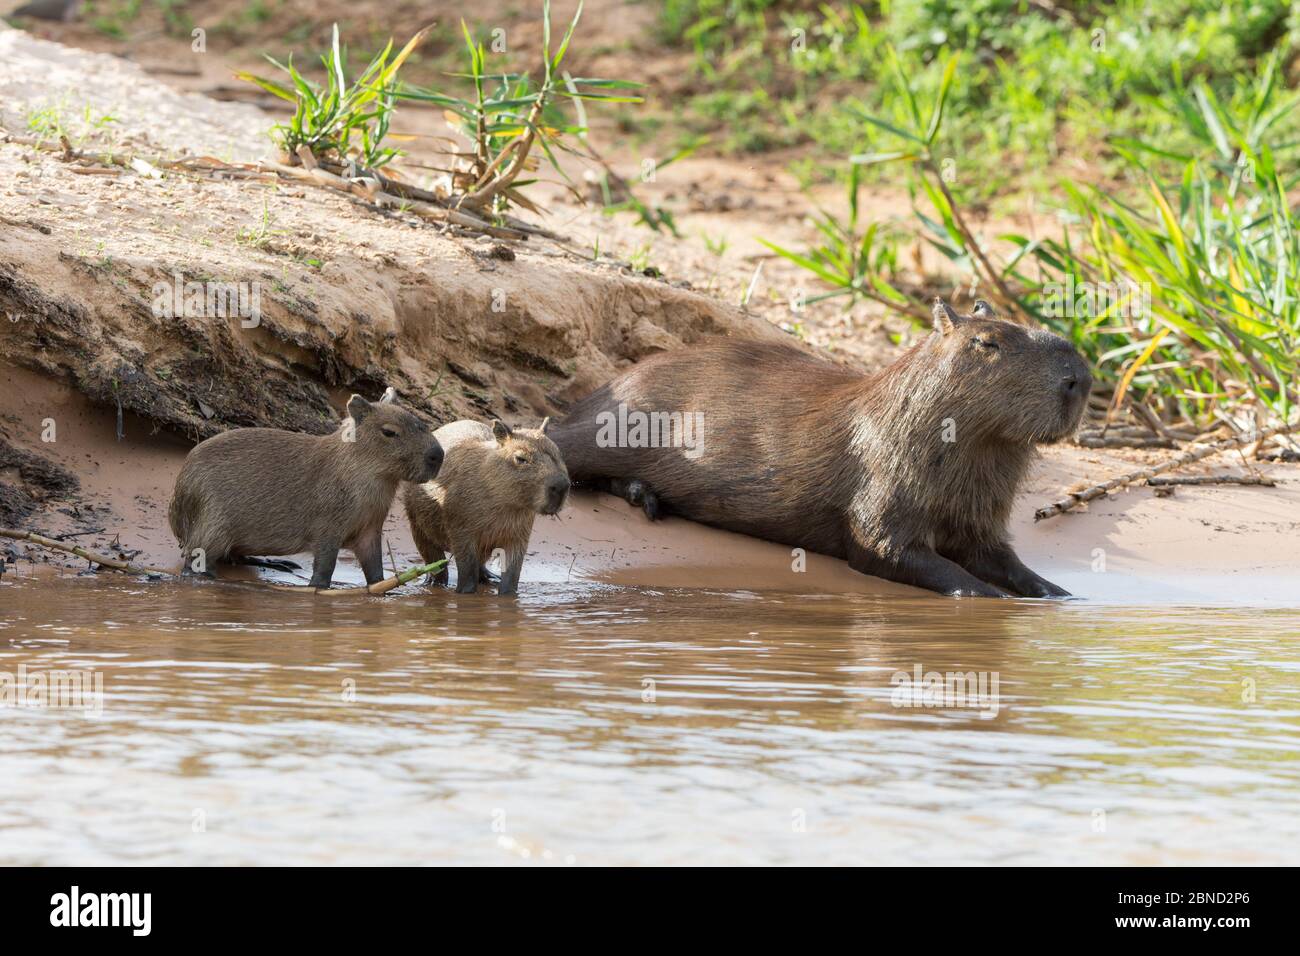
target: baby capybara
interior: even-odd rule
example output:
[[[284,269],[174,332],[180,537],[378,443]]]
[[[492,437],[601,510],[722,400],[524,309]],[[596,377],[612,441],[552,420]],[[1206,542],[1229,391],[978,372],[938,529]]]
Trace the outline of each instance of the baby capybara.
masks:
[[[883,370],[869,376],[825,362],[790,345],[728,341],[650,356],[576,404],[564,421],[549,430],[575,481],[591,480],[643,504],[650,515],[660,507],[701,522],[842,558],[858,571],[952,595],[1063,597],[1067,592],[1027,569],[1011,548],[1007,528],[1009,510],[1038,443],[1056,442],[1073,433],[1081,417],[1091,383],[1088,367],[1072,345],[1053,334],[1000,320],[983,300],[966,316],[936,299],[933,333]],[[686,443],[670,440],[682,423],[693,424]]]
[[[438,473],[444,454],[432,432],[416,415],[394,404],[391,387],[376,404],[354,394],[347,404],[348,419],[331,435],[317,436],[266,428],[237,428],[205,440],[190,451],[179,474],[169,512],[170,527],[182,546],[184,567],[191,568],[198,548],[207,566],[216,561],[252,555],[286,555],[309,551],[313,554],[312,587],[329,588],[340,547],[352,549],[370,585],[382,579],[381,531],[400,481],[426,481]]]
[[[457,563],[457,592],[473,594],[484,575],[483,567],[497,548],[504,550],[505,562],[497,593],[512,594],[516,591],[536,514],[553,515],[563,506],[570,484],[564,460],[546,433],[549,419],[536,430],[512,429],[498,420],[490,426],[465,419],[444,426],[433,433],[445,447],[446,459],[435,481],[407,486],[404,501],[417,548],[426,563],[441,560],[449,550]],[[446,566],[435,576],[440,583],[447,580]]]

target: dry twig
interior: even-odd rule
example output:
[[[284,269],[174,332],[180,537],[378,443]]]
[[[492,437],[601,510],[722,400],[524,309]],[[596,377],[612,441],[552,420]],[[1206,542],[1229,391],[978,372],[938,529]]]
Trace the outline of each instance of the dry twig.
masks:
[[[1227,451],[1282,434],[1288,434],[1300,425],[1300,424],[1280,425],[1246,435],[1227,439],[1208,445],[1193,448],[1159,464],[1116,477],[1078,492],[1070,493],[1067,497],[1035,510],[1035,521],[1047,519],[1071,510],[1081,504],[1102,496],[1113,490],[1187,465],[1223,451]]]
[[[0,528],[0,537],[32,543],[42,547],[75,555],[105,568],[126,573],[177,577],[176,571],[135,564],[92,552],[78,546],[71,545],[31,532]],[[445,560],[412,567],[403,572],[363,588],[319,589],[305,589],[300,586],[274,584],[268,585],[271,589],[299,593],[311,593],[319,596],[334,597],[357,597],[382,595],[423,575],[434,573],[446,564]]]

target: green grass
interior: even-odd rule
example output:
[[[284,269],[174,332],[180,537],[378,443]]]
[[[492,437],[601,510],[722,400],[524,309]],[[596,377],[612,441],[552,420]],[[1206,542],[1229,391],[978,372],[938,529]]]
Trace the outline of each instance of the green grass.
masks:
[[[1253,75],[1240,77],[1226,100],[1201,76],[1163,94],[1160,107],[1178,133],[1157,141],[1112,135],[1107,142],[1131,187],[1123,192],[1062,181],[1058,224],[1044,236],[1002,235],[1014,252],[1002,262],[973,228],[950,184],[940,151],[946,125],[954,116],[960,64],[955,53],[945,61],[933,96],[920,89],[896,51],[886,49],[883,62],[899,110],[887,117],[863,116],[888,141],[885,148],[852,156],[851,193],[856,194],[859,167],[903,169],[912,190],[915,219],[908,239],[925,241],[949,260],[952,270],[1011,317],[1044,324],[1077,344],[1112,395],[1112,409],[1138,403],[1165,417],[1206,423],[1216,414],[1232,414],[1239,421],[1288,422],[1300,397],[1300,220],[1287,198],[1300,183],[1293,159],[1297,149],[1285,136],[1300,97],[1284,89],[1280,54],[1268,58]],[[825,280],[832,295],[876,299],[908,312],[905,298],[891,286],[894,260],[877,236],[877,224],[861,224],[854,204],[846,220],[823,212],[816,223],[822,240],[806,253],[771,246],[780,254]]]
[[[635,103],[642,99],[633,92],[640,84],[622,80],[572,76],[562,68],[583,11],[581,2],[558,44],[552,36],[549,0],[543,3],[543,37],[541,62],[534,75],[528,72],[495,72],[490,69],[487,46],[461,21],[468,70],[449,77],[471,87],[467,96],[446,83],[436,88],[413,87],[395,90],[398,98],[435,104],[456,117],[471,152],[456,158],[449,167],[461,208],[501,211],[512,205],[539,211],[520,191],[536,178],[522,178],[534,148],[540,150],[557,176],[567,179],[556,152],[578,153],[585,142],[587,127],[584,102]]]
[[[354,158],[370,170],[381,167],[399,155],[399,149],[384,145],[393,112],[398,70],[426,35],[428,29],[418,32],[395,56],[391,39],[356,78],[349,80],[345,52],[335,23],[330,48],[321,58],[326,77],[324,85],[313,81],[296,68],[291,55],[284,65],[268,56],[268,60],[288,76],[289,82],[278,82],[243,71],[236,76],[294,104],[294,114],[288,123],[275,125],[274,131],[278,144],[291,161],[300,148],[307,147],[316,158],[343,161]]]
[[[83,16],[98,32],[115,39],[125,39],[128,33],[128,27],[141,13],[141,0],[91,0],[86,5]]]
[[[919,96],[934,97],[941,81],[941,65],[950,53],[962,52],[962,67],[949,92],[953,111],[935,152],[954,159],[970,189],[980,198],[1043,185],[1063,155],[1095,159],[1097,145],[1108,133],[1188,145],[1182,125],[1159,109],[1159,99],[1196,79],[1203,80],[1230,108],[1240,107],[1249,95],[1248,78],[1275,48],[1287,60],[1300,50],[1300,9],[1283,0],[1124,0],[1114,3],[1056,3],[1057,14],[1023,0],[896,0],[867,5],[756,0],[666,0],[660,20],[662,38],[691,51],[699,89],[685,102],[686,121],[701,131],[721,130],[717,143],[743,154],[804,142],[822,158],[821,174],[834,168],[823,159],[869,150],[879,139],[861,120],[862,113],[900,120],[907,110],[892,84],[881,82],[885,50],[896,49]],[[1106,156],[1102,173],[1117,174],[1123,162]],[[1300,138],[1300,125],[1292,119],[1287,132]]]

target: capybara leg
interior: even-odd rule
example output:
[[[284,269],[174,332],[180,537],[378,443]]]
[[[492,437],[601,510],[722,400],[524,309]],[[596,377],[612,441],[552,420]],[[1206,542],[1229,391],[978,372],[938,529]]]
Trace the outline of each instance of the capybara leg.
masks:
[[[497,591],[498,595],[513,595],[517,593],[517,589],[527,549],[520,548],[510,552],[506,558],[506,565],[500,579]]]
[[[194,533],[189,540],[183,544],[181,572],[182,576],[189,575],[197,575],[209,578],[216,578],[215,566],[218,561],[226,557],[229,547],[225,541],[215,536],[204,537],[205,528],[200,528],[198,533]]]
[[[1008,544],[1001,544],[992,549],[957,558],[960,564],[976,576],[1022,596],[1031,597],[1069,597],[1069,592],[1036,574],[1023,563]]]
[[[200,565],[192,549],[182,550],[180,564],[180,577],[198,576],[215,579],[215,573],[206,567],[206,562],[202,562],[202,570],[199,569]]]
[[[977,578],[959,565],[926,547],[910,546],[898,558],[885,558],[855,543],[850,546],[849,563],[853,570],[953,596],[1010,597],[1006,592]]]
[[[628,503],[636,507],[641,507],[649,520],[654,521],[661,515],[661,506],[657,496],[647,483],[637,478],[626,479],[616,478],[609,480],[608,486],[611,493],[624,498]]]
[[[315,550],[313,558],[313,573],[310,582],[310,586],[315,588],[328,589],[331,585],[336,564],[339,546],[336,542],[320,546]]]
[[[456,592],[461,593],[476,593],[482,568],[478,553],[472,546],[459,546],[454,549],[454,554],[457,571],[457,583]]]
[[[424,532],[418,522],[413,519],[410,523],[414,541],[421,557],[422,563],[429,564],[444,560],[446,556],[446,550],[440,542],[436,542]],[[446,584],[449,578],[448,564],[444,563],[440,569],[426,576],[426,584],[434,584],[441,585]]]
[[[371,533],[364,533],[354,544],[353,552],[363,570],[367,585],[375,584],[383,579],[382,552],[382,529],[378,528]]]

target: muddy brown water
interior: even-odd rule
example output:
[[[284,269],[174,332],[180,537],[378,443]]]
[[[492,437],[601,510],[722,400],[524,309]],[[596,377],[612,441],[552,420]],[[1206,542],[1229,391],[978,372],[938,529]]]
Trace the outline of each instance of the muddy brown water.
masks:
[[[582,585],[524,586],[518,600],[417,592],[397,598],[335,601],[208,582],[152,583],[114,576],[0,581],[0,682],[24,677],[29,697],[0,706],[0,862],[60,864],[483,863],[1294,863],[1299,856],[1300,612],[1283,608],[1122,606],[1085,602],[984,601]],[[64,694],[57,708],[29,693],[51,671],[98,674],[103,696]],[[918,671],[975,675],[968,694],[954,681],[937,697],[904,683]]]

